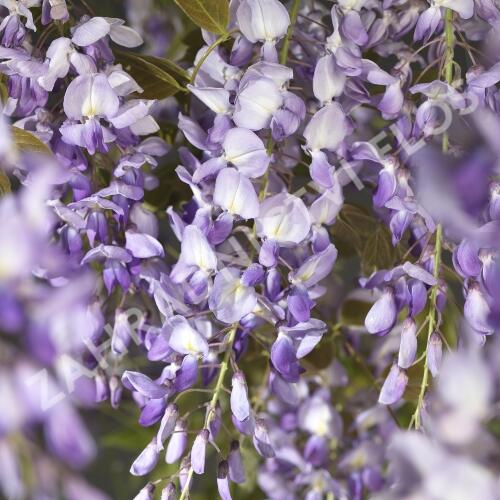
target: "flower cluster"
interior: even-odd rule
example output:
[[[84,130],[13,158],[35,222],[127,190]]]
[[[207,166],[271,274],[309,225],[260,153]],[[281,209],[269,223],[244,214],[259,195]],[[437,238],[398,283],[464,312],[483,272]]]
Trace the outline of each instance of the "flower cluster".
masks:
[[[9,409],[0,418],[0,486],[8,498],[57,497],[57,486],[43,481],[46,469],[61,483],[67,498],[103,498],[77,471],[96,455],[96,445],[77,409],[108,405],[119,415],[128,404],[149,439],[130,466],[131,476],[148,476],[136,500],[185,498],[196,495],[198,476],[213,477],[220,497],[228,500],[252,481],[270,499],[375,498],[496,498],[492,427],[498,417],[492,409],[498,393],[498,341],[492,335],[500,326],[500,185],[498,181],[498,34],[500,6],[491,0],[347,0],[310,2],[270,0],[213,0],[213,13],[199,2],[180,0],[175,3],[203,32],[181,39],[185,23],[179,11],[160,2],[125,2],[129,20],[99,16],[82,0],[0,0],[0,62],[2,101],[0,194],[0,392]],[[22,455],[33,454],[32,471],[24,472]]]

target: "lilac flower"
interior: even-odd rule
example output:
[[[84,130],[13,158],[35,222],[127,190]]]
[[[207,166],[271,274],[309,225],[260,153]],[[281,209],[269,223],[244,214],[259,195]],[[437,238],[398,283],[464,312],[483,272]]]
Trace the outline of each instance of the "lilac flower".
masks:
[[[427,348],[427,352],[428,366],[431,373],[434,378],[438,375],[441,363],[442,357],[442,342],[440,336],[434,331],[430,337],[429,342]]]
[[[248,397],[248,391],[243,373],[241,372],[237,372],[233,375],[232,384],[232,388],[230,402],[231,400],[231,409],[234,416],[240,421],[246,420],[250,414],[250,407]]]
[[[40,4],[40,0],[1,0],[0,5],[9,10],[9,15],[5,17],[0,25],[0,31],[5,30],[11,20],[20,17],[25,17],[25,26],[31,30],[36,31],[36,27],[34,23],[33,16],[29,9]],[[4,41],[4,44],[9,44]]]
[[[310,150],[314,160],[315,154],[324,149],[332,151],[336,150],[345,138],[349,131],[349,127],[344,113],[340,105],[336,103],[331,103],[320,109],[312,118],[304,130],[304,136],[307,142],[306,147]],[[335,124],[334,134],[330,128],[331,124]]]
[[[177,421],[179,414],[177,405],[174,403],[170,403],[167,407],[163,416],[161,422],[156,440],[158,452],[159,451],[163,450],[163,443],[167,437],[169,437],[173,432],[176,426]]]
[[[105,144],[111,142],[114,138],[111,132],[101,126],[98,119],[102,117],[109,119],[117,114],[119,107],[119,100],[109,84],[105,75],[99,73],[95,74],[82,75],[73,80],[67,89],[64,99],[64,109],[68,118],[77,121],[84,121],[84,123],[66,123],[61,129],[63,140],[67,143],[87,148],[92,155],[96,151],[104,152],[108,149]]]
[[[448,8],[456,11],[464,19],[468,19],[472,17],[474,8],[473,2],[469,0],[462,0],[455,2],[451,2],[448,0],[432,0],[431,6],[420,15],[415,30],[414,39],[419,40],[423,38],[427,40],[432,36],[442,19],[441,8],[442,7]]]
[[[272,62],[277,62],[278,58],[275,47],[275,43],[286,34],[290,22],[290,18],[286,9],[278,0],[243,0],[240,4],[237,11],[237,17],[239,26],[244,36],[253,43],[260,42],[264,43],[262,50],[264,60]]]
[[[223,500],[231,500],[231,496],[229,486],[229,467],[227,461],[223,461],[218,464],[217,478],[217,482],[219,494]]]
[[[309,233],[311,223],[309,214],[302,200],[293,195],[283,193],[275,195],[266,199],[261,205],[259,216],[256,220],[257,233],[260,237],[264,237],[277,243],[282,246],[289,246],[302,242]]]
[[[380,335],[385,335],[391,330],[395,323],[397,318],[397,309],[393,289],[387,288],[379,299],[375,303],[370,310],[365,320],[365,325],[369,333]]]
[[[204,336],[190,325],[188,321],[182,316],[174,316],[168,320],[169,338],[169,345],[172,349],[180,354],[188,355],[189,354],[199,354],[206,355],[208,352],[208,345]]]
[[[258,79],[251,79],[241,87],[237,97],[233,119],[238,126],[257,131],[269,127],[273,114],[277,112],[283,105],[283,97],[281,92],[273,80],[266,78],[260,78]]]
[[[489,426],[498,382],[496,330],[500,324],[498,244],[499,192],[495,177],[499,127],[496,83],[500,74],[495,60],[500,11],[493,1],[424,2],[341,0],[334,5],[266,0],[241,0],[203,16],[184,4],[185,14],[203,25],[201,49],[190,36],[180,52],[171,44],[185,27],[185,17],[173,7],[164,12],[150,0],[124,2],[124,21],[98,12],[78,18],[87,5],[67,6],[65,0],[1,1],[0,56],[2,102],[0,196],[0,348],[0,392],[5,409],[0,415],[0,486],[5,496],[25,496],[33,490],[43,497],[100,498],[75,472],[97,455],[83,420],[97,417],[94,406],[107,400],[117,412],[136,404],[139,423],[154,437],[131,465],[133,476],[153,473],[164,447],[173,475],[146,483],[135,498],[152,499],[159,483],[162,498],[186,497],[208,467],[207,443],[219,452],[216,482],[221,497],[231,498],[229,481],[244,483],[245,436],[251,437],[260,461],[251,463],[264,496],[274,499],[456,497],[494,498],[493,437]],[[45,411],[40,405],[40,386],[23,384],[41,369],[48,374],[49,393],[67,398]],[[451,298],[461,283],[464,294],[462,327],[449,330]],[[466,127],[441,127],[445,106],[457,111]],[[86,372],[70,388],[63,374],[73,359]],[[25,486],[20,449],[30,452],[33,473]],[[192,94],[191,98],[143,99],[138,94],[159,98],[180,86]],[[471,45],[492,56],[489,66],[475,65]],[[409,410],[419,435],[396,429]],[[420,397],[402,404],[410,374]],[[457,336],[450,344],[454,356],[442,351],[443,334]],[[438,80],[424,80],[433,61],[441,69]],[[466,77],[463,87],[454,81],[458,61]],[[145,40],[155,53],[128,51]],[[357,310],[368,302],[369,311],[363,325]],[[370,379],[386,376],[378,395]],[[431,325],[427,346],[416,338]],[[32,149],[47,151],[50,161],[34,155]],[[358,268],[375,270],[359,279]]]
[[[134,498],[134,500],[151,500],[154,498],[155,486],[151,483],[147,483],[139,492]]]
[[[417,338],[416,336],[417,328],[415,323],[410,317],[404,322],[401,334],[400,348],[399,349],[398,366],[404,369],[409,368],[415,360],[417,349]]]
[[[196,437],[191,450],[191,464],[193,471],[197,474],[203,474],[205,469],[205,459],[206,447],[208,440],[209,432],[207,429],[203,429]]]
[[[166,452],[166,463],[171,464],[177,462],[185,451],[187,444],[187,432],[186,423],[182,420],[178,420],[175,427],[174,431],[169,441]]]
[[[55,84],[58,79],[63,78],[67,75],[71,67],[75,69],[78,74],[96,73],[97,69],[93,60],[90,56],[78,52],[72,44],[70,39],[63,37],[53,40],[46,53],[48,64],[47,72],[38,78],[38,82],[45,90],[49,91],[53,90]]]
[[[42,7],[42,24],[48,24],[52,20],[63,21],[67,21],[69,18],[69,14],[68,9],[66,4],[66,0],[43,0]]]
[[[231,448],[228,456],[229,476],[231,480],[236,483],[241,483],[245,482],[246,477],[242,457],[240,450],[239,441],[231,441]]]
[[[174,499],[176,495],[176,490],[175,485],[171,482],[170,482],[162,489],[161,496],[161,500],[174,500]]]
[[[339,437],[342,430],[342,423],[340,417],[337,413],[331,406],[329,401],[325,394],[320,391],[304,402],[299,411],[298,417],[301,428],[319,437]]]
[[[214,194],[214,202],[222,208],[226,210],[233,215],[238,215],[244,219],[249,219],[257,217],[259,213],[259,202],[253,186],[250,180],[236,170],[231,168],[227,168],[220,171],[217,177]]]
[[[209,302],[209,306],[219,320],[229,324],[234,323],[240,320],[245,316],[253,311],[257,304],[257,297],[254,288],[250,286],[246,286],[242,281],[239,271],[234,268],[226,268],[218,273],[214,281],[213,287],[210,293]]]
[[[379,401],[381,404],[390,405],[397,403],[402,397],[405,391],[408,381],[408,377],[405,371],[396,365],[393,365],[388,374],[381,389],[379,397]]]
[[[490,308],[477,283],[472,283],[468,291],[464,307],[464,313],[465,317],[473,328],[479,333],[484,335],[487,334],[492,333],[493,329],[488,322],[488,317],[490,313]]]
[[[122,377],[122,381],[125,387],[131,390],[135,390],[145,396],[153,399],[157,399],[161,398],[167,394],[167,389],[155,383],[147,376],[137,372],[125,371]]]
[[[290,274],[289,278],[291,283],[309,288],[325,278],[331,271],[337,257],[337,250],[333,244],[330,244],[322,251],[310,257],[295,271]]]
[[[146,475],[153,469],[157,462],[159,457],[158,456],[156,438],[154,438],[146,447],[143,451],[137,458],[132,465],[130,470],[131,474],[138,476]]]
[[[143,43],[142,37],[134,30],[124,25],[125,21],[115,18],[94,17],[85,21],[76,28],[73,33],[72,40],[77,46],[85,47],[94,44],[107,35],[116,43],[125,47],[137,47]]]
[[[256,419],[253,437],[253,441],[256,451],[262,456],[266,458],[272,458],[275,454],[273,447],[271,443],[267,427],[265,421],[260,419]]]
[[[346,81],[346,75],[338,67],[334,58],[330,55],[326,55],[319,59],[315,68],[313,83],[313,90],[315,97],[319,100],[321,104],[329,104],[333,98],[340,96],[343,93]]]

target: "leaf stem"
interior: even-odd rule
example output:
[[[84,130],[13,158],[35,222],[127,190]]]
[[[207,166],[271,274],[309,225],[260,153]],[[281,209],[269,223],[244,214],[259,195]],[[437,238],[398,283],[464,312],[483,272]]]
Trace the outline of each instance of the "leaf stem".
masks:
[[[289,46],[297,18],[298,12],[300,5],[300,0],[293,0],[293,1],[290,13],[290,24],[287,31],[280,53],[280,64],[285,65],[287,61],[288,57]]]
[[[215,40],[206,50],[203,55],[195,66],[191,75],[190,82],[193,86],[197,75],[202,66],[208,57],[213,51],[216,47],[220,45],[229,39],[234,33],[239,30],[234,29],[222,35]]]
[[[228,337],[227,346],[222,363],[221,364],[219,373],[215,388],[209,405],[207,411],[204,424],[204,428],[208,428],[211,421],[224,386],[223,386],[226,373],[228,369],[231,351],[235,338],[237,329],[237,325],[233,325]],[[193,468],[190,466],[185,484],[182,490],[179,500],[185,500],[188,494],[193,475]]]
[[[453,22],[453,10],[449,9],[446,9],[445,16],[445,53],[444,74],[445,80],[450,86],[453,81],[454,48],[455,40]],[[446,131],[443,136],[443,142],[442,147],[444,153],[448,152],[449,146],[449,137]]]

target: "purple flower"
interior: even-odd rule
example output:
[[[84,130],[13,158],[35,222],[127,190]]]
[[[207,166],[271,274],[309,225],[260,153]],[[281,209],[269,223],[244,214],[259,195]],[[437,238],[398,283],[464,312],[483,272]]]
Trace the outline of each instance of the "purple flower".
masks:
[[[238,441],[232,440],[230,447],[230,451],[228,457],[229,472],[229,476],[232,481],[236,483],[244,483],[246,479],[245,469],[244,468],[242,456],[240,450],[240,446]]]
[[[222,500],[231,500],[231,495],[229,485],[229,467],[228,462],[224,460],[219,463],[217,473],[217,483],[219,495],[221,496]]]
[[[180,354],[188,355],[190,354],[195,355],[199,354],[206,355],[208,352],[208,344],[206,339],[203,335],[190,325],[188,321],[182,316],[174,316],[168,320],[167,326],[168,324],[169,345],[173,350]]]
[[[191,451],[191,466],[193,470],[196,474],[203,474],[205,469],[205,460],[206,446],[208,442],[209,435],[209,431],[207,429],[203,429],[203,430],[199,432],[194,441]]]
[[[92,155],[96,151],[107,152],[106,143],[111,142],[114,138],[113,134],[101,126],[98,118],[105,118],[109,120],[117,114],[119,107],[119,99],[111,87],[106,76],[100,73],[94,73],[79,76],[71,82],[66,91],[64,99],[64,110],[69,119],[76,121],[83,121],[83,123],[76,123],[66,122],[61,129],[63,140],[67,143],[87,148]]]
[[[156,440],[158,452],[159,451],[163,450],[163,444],[166,438],[167,438],[173,433],[176,426],[179,413],[177,405],[174,403],[170,403],[167,407],[161,421]]]
[[[464,313],[465,317],[474,330],[481,334],[486,335],[492,333],[493,329],[490,325],[488,319],[490,312],[490,308],[478,284],[473,282],[469,287],[464,306]]]
[[[229,324],[234,323],[240,320],[245,316],[253,311],[257,304],[257,296],[253,287],[247,286],[242,282],[240,274],[238,270],[234,268],[225,268],[217,274],[209,299],[209,306],[219,320]]]
[[[235,105],[235,110],[233,115],[233,119],[237,126],[256,131],[269,127],[273,114],[277,112],[283,105],[283,97],[282,93],[276,84],[272,79],[262,77],[249,80],[241,86]]]
[[[232,413],[239,421],[244,421],[250,416],[250,406],[248,396],[248,390],[243,372],[235,372],[232,379],[232,387],[230,401]]]
[[[159,456],[157,449],[156,438],[153,439],[146,447],[137,458],[131,466],[130,473],[136,476],[142,476],[148,474],[154,468],[157,463]]]
[[[368,313],[365,319],[365,326],[369,333],[380,335],[385,335],[392,329],[396,322],[397,318],[397,309],[393,290],[389,288],[386,288],[379,299],[374,304]]]
[[[259,214],[259,201],[254,187],[248,178],[234,169],[230,168],[225,168],[218,173],[213,198],[215,203],[228,212],[233,215],[237,215],[247,220],[248,219],[256,218]]]
[[[396,365],[393,365],[388,374],[381,389],[379,397],[379,403],[387,405],[391,405],[397,403],[402,397],[405,391],[408,381],[408,377],[405,371]]]
[[[415,360],[417,349],[417,336],[416,338],[417,327],[415,321],[408,317],[403,324],[398,359],[398,366],[404,369],[409,368]]]
[[[304,131],[304,136],[306,140],[306,145],[307,149],[314,153],[324,149],[331,151],[335,151],[343,141],[349,132],[349,126],[344,113],[340,105],[336,103],[331,103],[320,109],[311,119]],[[331,124],[336,124],[332,134]]]
[[[267,198],[261,205],[259,217],[256,220],[257,235],[276,242],[282,246],[292,246],[303,241],[309,233],[311,224],[310,216],[304,204],[301,199],[293,195],[282,193]]]
[[[319,58],[315,68],[313,82],[313,91],[316,98],[324,105],[330,103],[332,99],[339,96],[343,93],[346,81],[346,76],[342,70],[337,65],[333,56],[329,55]]]
[[[94,44],[107,35],[116,43],[125,47],[137,47],[143,43],[142,37],[134,30],[128,27],[124,26],[125,21],[115,18],[94,17],[79,25],[73,32],[72,42],[79,46],[84,47]]]
[[[184,420],[178,420],[167,447],[166,454],[166,463],[171,464],[177,462],[185,451],[187,444],[187,428],[186,424]]]
[[[275,456],[274,448],[273,448],[265,421],[261,419],[256,419],[253,437],[253,442],[256,450],[262,457],[267,458],[271,458]]]
[[[438,374],[440,369],[442,358],[442,344],[441,337],[434,331],[430,337],[429,342],[427,348],[427,361],[429,369],[433,377],[436,377]]]
[[[253,43],[260,42],[264,42],[263,51],[263,56],[265,60],[272,62],[277,62],[278,58],[275,47],[275,43],[286,34],[290,22],[290,18],[286,8],[282,3],[277,0],[243,0],[240,4],[237,11],[237,19],[241,31],[246,38]]]
[[[125,247],[134,257],[144,259],[154,257],[164,257],[164,251],[162,245],[152,236],[150,234],[146,234],[130,231],[125,232],[126,242]]]
[[[290,273],[289,278],[290,282],[296,285],[300,284],[302,286],[309,288],[316,284],[327,276],[331,271],[337,257],[337,250],[333,244],[330,245],[322,251],[309,257],[297,270]]]

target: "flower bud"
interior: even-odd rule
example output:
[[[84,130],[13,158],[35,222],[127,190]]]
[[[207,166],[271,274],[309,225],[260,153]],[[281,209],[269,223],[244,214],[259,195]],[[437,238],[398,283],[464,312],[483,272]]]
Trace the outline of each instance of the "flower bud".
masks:
[[[221,408],[219,403],[217,403],[214,410],[212,412],[210,407],[206,409],[208,414],[209,411],[211,414],[208,425],[209,435],[209,440],[212,441],[216,438],[219,432],[222,425],[222,415]]]
[[[153,500],[155,491],[155,487],[156,486],[151,483],[147,483],[139,492],[134,498],[133,500]]]
[[[253,441],[255,448],[260,455],[265,458],[272,458],[276,455],[270,441],[268,430],[264,420],[260,419],[255,419],[255,426],[254,430]]]
[[[137,458],[132,465],[130,471],[131,474],[137,476],[142,476],[147,474],[153,470],[157,463],[159,455],[157,449],[156,438],[153,439],[146,447]]]
[[[167,407],[161,421],[157,436],[157,443],[158,451],[164,450],[163,443],[167,437],[171,435],[174,430],[179,415],[178,406],[174,403],[170,403]]]
[[[217,473],[217,485],[219,494],[222,500],[231,500],[231,495],[229,485],[228,475],[229,471],[229,467],[227,461],[224,460],[219,463]]]
[[[408,377],[405,371],[396,365],[393,365],[390,370],[388,375],[382,387],[379,397],[379,403],[386,405],[396,404],[402,397],[406,388],[408,381]]]
[[[415,360],[417,349],[417,339],[416,334],[417,328],[413,319],[407,318],[403,324],[398,359],[398,365],[402,368],[406,369],[410,367]]]
[[[113,375],[110,379],[109,383],[110,397],[111,406],[115,409],[117,409],[119,405],[122,396],[123,388],[121,382],[117,376]]]
[[[205,462],[206,446],[208,441],[209,435],[208,429],[202,429],[196,437],[191,450],[191,466],[193,470],[196,474],[203,474],[205,469]]]
[[[231,480],[236,483],[244,483],[246,479],[245,469],[244,468],[243,459],[241,454],[239,442],[233,439],[230,446],[230,451],[228,456],[229,476]]]
[[[438,374],[442,359],[442,342],[440,336],[435,332],[433,332],[429,340],[429,343],[427,347],[427,359],[428,367],[433,377],[436,377]]]
[[[240,421],[242,421],[248,418],[250,413],[250,406],[248,398],[248,391],[244,375],[240,370],[234,373],[232,380],[232,389],[230,399],[231,410],[234,416]]]
[[[179,420],[176,425],[173,433],[168,444],[166,452],[166,463],[172,464],[179,460],[186,448],[187,444],[187,427],[185,421]]]
[[[96,402],[101,402],[107,400],[109,396],[109,388],[105,373],[99,372],[95,378],[95,386],[96,394],[95,398]]]
[[[160,500],[175,500],[176,496],[176,488],[174,484],[175,483],[169,482],[163,489],[161,493]]]

